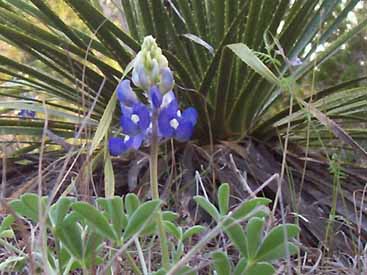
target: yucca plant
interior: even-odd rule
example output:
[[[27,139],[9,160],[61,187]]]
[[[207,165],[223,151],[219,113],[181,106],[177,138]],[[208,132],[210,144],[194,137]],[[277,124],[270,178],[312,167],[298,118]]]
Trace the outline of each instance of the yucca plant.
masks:
[[[31,64],[18,63],[6,56],[0,54],[0,72],[8,77],[2,87],[2,94],[12,99],[1,103],[5,114],[12,114],[9,110],[24,109],[38,112],[36,118],[19,119],[10,115],[0,117],[1,134],[41,135],[44,127],[44,116],[48,117],[50,144],[58,143],[55,137],[70,138],[93,138],[89,152],[105,148],[101,143],[118,120],[117,100],[114,92],[119,80],[129,72],[129,65],[145,36],[153,35],[164,52],[175,75],[179,95],[183,102],[195,106],[199,113],[199,124],[195,134],[197,143],[201,145],[222,143],[240,156],[241,168],[246,169],[250,185],[255,185],[283,169],[281,177],[289,183],[286,200],[310,220],[314,214],[308,204],[318,201],[331,192],[331,178],[327,170],[331,160],[326,156],[314,156],[307,153],[310,146],[327,148],[334,145],[330,141],[339,139],[365,157],[365,150],[354,141],[353,137],[361,138],[366,131],[358,127],[365,120],[367,88],[360,85],[366,76],[305,95],[297,82],[334,54],[339,48],[367,26],[367,18],[332,41],[334,32],[361,0],[352,0],[341,3],[337,0],[237,0],[151,0],[128,0],[114,1],[126,19],[126,29],[105,17],[97,1],[63,0],[90,31],[79,30],[61,19],[45,0],[0,0],[0,33],[2,40],[24,51],[38,61]],[[350,217],[353,212],[353,199],[348,195],[344,207],[338,209],[339,214]],[[323,238],[323,233],[317,230],[320,219],[314,215],[315,226],[310,237]],[[284,147],[288,151],[287,162],[281,162]],[[321,205],[326,214],[332,206],[331,202]],[[33,150],[38,145],[36,141],[21,151]],[[317,45],[326,45],[324,52],[316,52]],[[75,137],[75,130],[82,127],[92,131],[79,132]],[[302,194],[297,204],[291,194]],[[36,98],[27,97],[27,90],[37,94]],[[278,186],[269,186],[269,191],[276,191]],[[357,182],[350,190],[361,187]],[[301,191],[307,183],[307,192]],[[224,179],[229,175],[217,174]],[[346,175],[351,171],[344,167]],[[362,178],[355,172],[356,179]],[[337,11],[337,16],[331,17]]]

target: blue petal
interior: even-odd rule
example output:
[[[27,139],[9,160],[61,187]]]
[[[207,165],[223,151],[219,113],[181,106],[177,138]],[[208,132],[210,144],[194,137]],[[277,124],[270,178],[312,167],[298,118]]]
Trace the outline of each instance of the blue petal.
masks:
[[[172,118],[172,114],[170,114],[168,109],[163,109],[160,113],[158,119],[158,126],[160,134],[164,137],[169,138],[173,137],[175,133],[175,129],[171,127],[170,122],[173,117]]]
[[[193,125],[188,121],[181,121],[179,124],[179,125],[176,130],[175,137],[178,140],[183,142],[184,141],[188,141],[191,137],[193,133]]]
[[[133,137],[129,137],[131,138],[126,142],[126,145],[130,148],[137,150],[141,147],[143,141],[145,136],[145,134],[140,134],[138,135]]]
[[[36,114],[36,112],[34,111],[30,111],[29,110],[28,115],[30,118],[34,118]]]
[[[170,91],[164,95],[163,98],[162,104],[161,107],[164,108],[168,106],[170,102],[171,103],[174,100],[176,100],[176,98],[173,92],[174,91]]]
[[[121,126],[122,130],[123,133],[130,136],[134,136],[140,133],[140,127],[131,120],[130,117],[122,115],[120,121]]]
[[[132,105],[137,103],[138,101],[136,94],[133,91],[130,84],[130,80],[124,80],[120,82],[117,88],[117,96],[119,100],[123,105],[132,106]]]
[[[150,101],[151,101],[153,107],[158,109],[161,105],[162,103],[163,97],[161,93],[161,92],[157,86],[152,86],[149,93],[150,97]]]
[[[22,109],[19,113],[18,111],[18,116],[23,117],[27,116],[26,115],[26,110]]]
[[[164,110],[166,110],[168,116],[172,119],[172,118],[176,118],[177,117],[177,113],[179,109],[178,103],[176,99],[173,99],[167,106]]]
[[[131,117],[131,116],[133,112],[133,108],[131,107],[125,106],[127,105],[120,104],[121,110],[123,116]]]
[[[113,137],[109,139],[109,150],[111,155],[113,156],[117,156],[123,153],[127,150],[126,146],[121,138],[119,138]]]
[[[188,121],[193,125],[191,126],[195,126],[197,122],[198,114],[198,113],[195,108],[191,107],[188,108],[183,111],[182,116],[182,118],[184,121]]]
[[[133,108],[133,114],[134,114],[138,115],[139,119],[138,126],[139,126],[141,131],[145,131],[149,126],[150,122],[150,113],[148,109],[145,105],[141,104],[135,104]]]
[[[168,67],[162,69],[161,72],[160,88],[163,94],[167,93],[168,91],[172,90],[172,89],[174,85],[174,80],[173,75],[170,69]]]

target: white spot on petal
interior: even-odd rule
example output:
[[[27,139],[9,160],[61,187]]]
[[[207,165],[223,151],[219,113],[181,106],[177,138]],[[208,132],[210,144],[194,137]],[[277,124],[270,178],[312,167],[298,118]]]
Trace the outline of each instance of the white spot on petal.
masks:
[[[179,124],[180,123],[176,120],[178,119],[173,118],[175,119],[170,120],[170,126],[176,130],[178,128]]]
[[[138,115],[134,114],[131,115],[131,119],[136,125],[140,120],[140,119]]]

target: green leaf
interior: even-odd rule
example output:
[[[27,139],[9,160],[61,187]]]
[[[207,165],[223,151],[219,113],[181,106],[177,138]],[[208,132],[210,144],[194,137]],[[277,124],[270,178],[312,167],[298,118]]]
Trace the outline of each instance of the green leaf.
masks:
[[[15,221],[16,220],[14,216],[10,215],[6,215],[8,216],[4,217],[0,226],[0,234],[3,231],[11,228],[11,226]]]
[[[87,238],[85,245],[84,254],[85,259],[92,259],[98,255],[98,251],[103,240],[102,236],[101,235],[91,231]]]
[[[188,239],[189,238],[190,238],[194,235],[200,234],[204,232],[206,229],[206,227],[199,225],[195,225],[186,230],[183,235],[182,239],[183,241]]]
[[[296,245],[290,242],[289,242],[286,244],[284,243],[271,250],[266,253],[264,253],[262,257],[257,260],[262,261],[271,261],[278,260],[284,258],[289,255],[290,256],[294,255],[294,254],[298,253],[299,249],[300,248]],[[286,247],[286,246],[288,246],[287,250]],[[287,256],[287,252],[289,253]]]
[[[224,183],[223,185],[222,183],[218,190],[218,202],[221,216],[222,215],[226,215],[228,211],[229,207],[229,200],[230,192],[230,188],[228,183]]]
[[[20,199],[14,200],[10,202],[10,207],[18,214],[22,216],[30,219],[35,222],[37,222],[39,217],[39,213],[38,209],[39,205],[39,199],[38,195],[31,193],[27,194],[22,195]],[[45,206],[45,201],[46,200],[42,199],[43,202],[42,205]]]
[[[246,270],[247,266],[247,259],[248,258],[244,257],[240,259],[235,268],[233,275],[243,275],[245,270]]]
[[[258,211],[259,212],[260,212],[264,209],[260,207],[263,206],[267,206],[270,202],[271,204],[271,200],[266,198],[255,198],[241,204],[233,213],[231,216],[232,218],[241,220],[247,218],[247,220],[251,216],[256,215]]]
[[[115,231],[118,235],[120,238],[122,235],[122,231],[127,225],[127,218],[125,213],[124,212],[123,201],[122,197],[117,196],[113,196],[115,197],[107,199],[105,198],[99,198],[97,199],[97,203],[100,208],[102,208],[107,211],[107,215],[111,222],[113,227],[114,227]]]
[[[0,231],[0,239],[7,239],[14,238],[15,236],[14,231],[11,229],[7,229]]]
[[[62,243],[70,254],[74,256],[77,259],[81,260],[83,256],[82,229],[80,225],[77,221],[80,218],[74,213],[72,213],[67,215],[62,223],[55,227],[55,235]]]
[[[237,221],[230,217],[224,222],[223,227],[224,232],[228,235],[228,236],[234,245],[238,250],[241,254],[242,256],[247,257],[247,238],[242,227]]]
[[[182,240],[183,238],[183,236],[182,229],[178,226],[173,223],[168,221],[164,221],[164,226],[167,232],[171,234],[173,236],[178,240]]]
[[[275,270],[273,266],[269,263],[265,262],[258,262],[260,263],[256,263],[252,266],[247,269],[246,272],[242,273],[245,275],[260,275],[258,274],[265,275],[270,275],[275,274]]]
[[[220,215],[216,207],[210,202],[205,198],[201,196],[195,196],[194,198],[195,202],[209,214],[214,220],[219,221],[220,217]]]
[[[89,204],[85,202],[77,202],[72,205],[72,209],[75,211],[84,218],[87,222],[89,224],[96,230],[96,232],[105,237],[111,240],[118,240],[118,238],[116,234],[108,222],[105,216],[100,213],[96,208]]]
[[[131,216],[138,207],[139,207],[140,203],[139,199],[137,195],[133,193],[130,193],[125,196],[125,207],[128,215]]]
[[[272,253],[273,250],[279,249],[279,246],[285,245],[286,237],[287,235],[287,239],[290,240],[295,237],[299,236],[300,229],[297,225],[291,224],[284,224],[280,225],[276,226],[278,227],[273,228],[265,238],[258,251],[256,254],[256,259],[264,259],[268,253]]]
[[[153,201],[148,201],[140,205],[133,213],[129,218],[128,220],[128,224],[123,235],[123,238],[125,241],[132,237],[135,234],[141,230],[149,221],[155,213],[159,208],[160,204],[160,200],[151,200]]]
[[[49,213],[50,219],[53,225],[56,226],[62,223],[64,219],[70,208],[70,206],[74,200],[73,198],[65,197],[60,197],[57,202],[52,205]]]
[[[247,238],[248,258],[251,259],[256,255],[256,251],[258,250],[259,245],[261,241],[261,237],[263,232],[263,228],[265,221],[265,219],[256,217],[252,217],[249,221],[246,228]]]
[[[213,260],[214,268],[216,272],[217,275],[227,275],[231,274],[231,266],[230,261],[227,254],[221,251],[219,251],[211,253],[211,257]]]
[[[163,211],[162,214],[162,219],[165,220],[172,222],[174,222],[179,216],[178,214],[172,211]]]

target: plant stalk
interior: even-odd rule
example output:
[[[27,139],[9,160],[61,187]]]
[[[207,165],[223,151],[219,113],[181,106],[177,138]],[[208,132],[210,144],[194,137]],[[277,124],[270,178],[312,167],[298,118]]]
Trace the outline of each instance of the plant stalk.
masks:
[[[152,199],[160,199],[158,187],[158,155],[159,145],[157,123],[158,115],[156,110],[154,110],[152,116],[152,137],[151,142],[150,165],[150,175],[152,195]],[[160,244],[161,248],[162,258],[162,265],[167,271],[169,267],[169,254],[166,233],[164,228],[162,214],[161,210],[159,210],[156,215],[156,223],[158,224]]]

